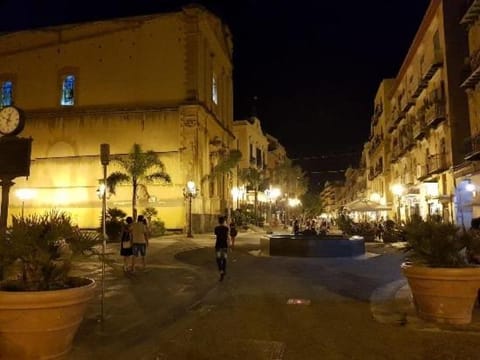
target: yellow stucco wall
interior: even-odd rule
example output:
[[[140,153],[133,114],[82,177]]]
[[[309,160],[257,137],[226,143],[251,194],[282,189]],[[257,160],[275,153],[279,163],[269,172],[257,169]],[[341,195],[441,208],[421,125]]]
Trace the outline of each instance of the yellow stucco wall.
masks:
[[[139,199],[138,208],[155,207],[168,228],[184,228],[186,224],[186,208],[182,190],[188,180],[194,180],[201,190],[192,207],[198,230],[205,229],[226,203],[221,201],[229,191],[225,185],[217,185],[212,193],[201,181],[211,170],[210,140],[218,136],[227,148],[233,145],[232,123],[233,119],[231,44],[228,31],[215,16],[200,8],[191,7],[179,12],[20,32],[0,37],[0,80],[11,80],[14,84],[14,104],[26,112],[26,126],[21,136],[33,138],[31,174],[28,179],[17,178],[10,194],[10,213],[20,213],[22,204],[15,194],[16,189],[26,187],[36,189],[36,197],[23,203],[26,214],[54,207],[68,210],[81,227],[95,227],[99,225],[100,203],[96,191],[103,175],[99,157],[100,143],[109,143],[112,156],[128,153],[134,143],[141,144],[144,150],[152,150],[158,153],[172,179],[172,184],[157,184],[149,186],[150,202],[143,198]],[[71,107],[60,107],[62,77],[65,73],[76,75],[75,105]],[[122,186],[108,200],[108,207],[118,207],[131,214],[131,190],[129,186]],[[212,96],[212,76],[217,78],[218,101],[214,102]],[[107,175],[119,168],[110,163]]]

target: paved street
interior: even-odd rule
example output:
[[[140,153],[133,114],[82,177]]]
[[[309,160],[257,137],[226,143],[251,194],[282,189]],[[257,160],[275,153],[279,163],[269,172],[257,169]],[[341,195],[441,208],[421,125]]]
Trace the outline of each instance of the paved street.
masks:
[[[447,330],[425,325],[399,308],[394,296],[405,283],[400,273],[401,254],[381,246],[369,245],[369,249],[378,253],[355,259],[264,257],[258,254],[260,234],[250,232],[239,235],[237,247],[230,255],[226,279],[219,283],[215,266],[212,236],[204,235],[189,239],[179,236],[154,239],[149,249],[148,271],[126,277],[121,270],[120,258],[116,267],[108,269],[106,283],[105,320],[103,324],[96,321],[100,311],[99,298],[90,305],[86,320],[82,324],[74,343],[71,359],[330,359],[477,359],[479,335],[474,326],[461,329]],[[78,271],[98,277],[100,270],[98,264],[84,263]]]

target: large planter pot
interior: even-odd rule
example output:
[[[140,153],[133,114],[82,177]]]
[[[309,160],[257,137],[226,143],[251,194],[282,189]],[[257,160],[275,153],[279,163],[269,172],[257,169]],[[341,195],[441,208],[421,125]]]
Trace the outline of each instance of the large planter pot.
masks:
[[[72,341],[85,313],[87,303],[94,295],[95,281],[91,279],[75,279],[81,286],[67,289],[46,291],[0,291],[0,359],[62,359],[66,357],[72,346]]]
[[[417,313],[419,317],[426,320],[449,324],[467,324],[471,322],[473,308],[475,303],[480,285],[480,268],[467,267],[465,268],[435,268],[424,266],[408,264],[403,263],[402,270],[407,279],[412,292]]]

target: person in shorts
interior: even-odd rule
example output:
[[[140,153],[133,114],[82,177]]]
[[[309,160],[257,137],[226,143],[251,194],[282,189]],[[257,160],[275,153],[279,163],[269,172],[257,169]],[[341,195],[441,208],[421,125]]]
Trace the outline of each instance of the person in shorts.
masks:
[[[121,238],[120,250],[120,254],[123,258],[123,270],[128,272],[129,268],[129,261],[132,254],[132,232],[133,218],[129,216],[126,218],[126,222],[123,226]]]
[[[233,221],[231,221],[229,228],[230,228],[229,232],[230,238],[230,244],[231,250],[233,250],[235,245],[235,240],[238,233],[235,222]]]
[[[215,245],[216,259],[217,264],[220,275],[220,281],[223,281],[224,277],[226,273],[227,255],[228,249],[229,231],[229,227],[225,223],[225,217],[221,215],[218,219],[219,225],[215,226],[214,232],[216,239]]]
[[[145,269],[146,264],[145,263],[146,250],[148,246],[148,232],[147,228],[144,223],[144,219],[143,215],[139,215],[136,222],[132,225],[132,237],[133,241],[132,250],[133,255],[132,260],[132,271],[135,272],[135,261],[138,256],[141,256],[142,266],[142,270]]]

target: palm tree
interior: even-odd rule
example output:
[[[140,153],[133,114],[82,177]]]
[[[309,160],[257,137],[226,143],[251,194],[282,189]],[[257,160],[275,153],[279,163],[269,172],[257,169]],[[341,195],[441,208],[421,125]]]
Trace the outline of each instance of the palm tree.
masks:
[[[165,167],[162,161],[158,158],[158,154],[151,150],[144,152],[139,144],[135,143],[129,153],[125,155],[115,157],[111,160],[118,164],[123,168],[124,172],[118,171],[111,173],[107,178],[107,186],[110,193],[115,194],[116,186],[122,184],[132,184],[132,215],[134,219],[137,217],[137,194],[140,189],[146,198],[149,196],[146,185],[160,180],[170,184],[171,178],[165,171]]]
[[[245,168],[240,170],[239,177],[242,181],[246,183],[248,187],[252,188],[254,191],[254,209],[255,221],[257,222],[258,193],[260,186],[264,184],[264,173],[256,168],[251,167]]]
[[[232,149],[227,151],[219,152],[220,158],[217,164],[213,168],[210,173],[206,175],[201,179],[202,183],[206,181],[222,181],[222,190],[221,194],[222,198],[222,208],[224,204],[225,206],[226,201],[224,198],[225,194],[223,190],[225,186],[224,183],[225,180],[229,181],[229,186],[231,181],[233,171],[238,164],[242,156],[241,152],[236,149]]]

